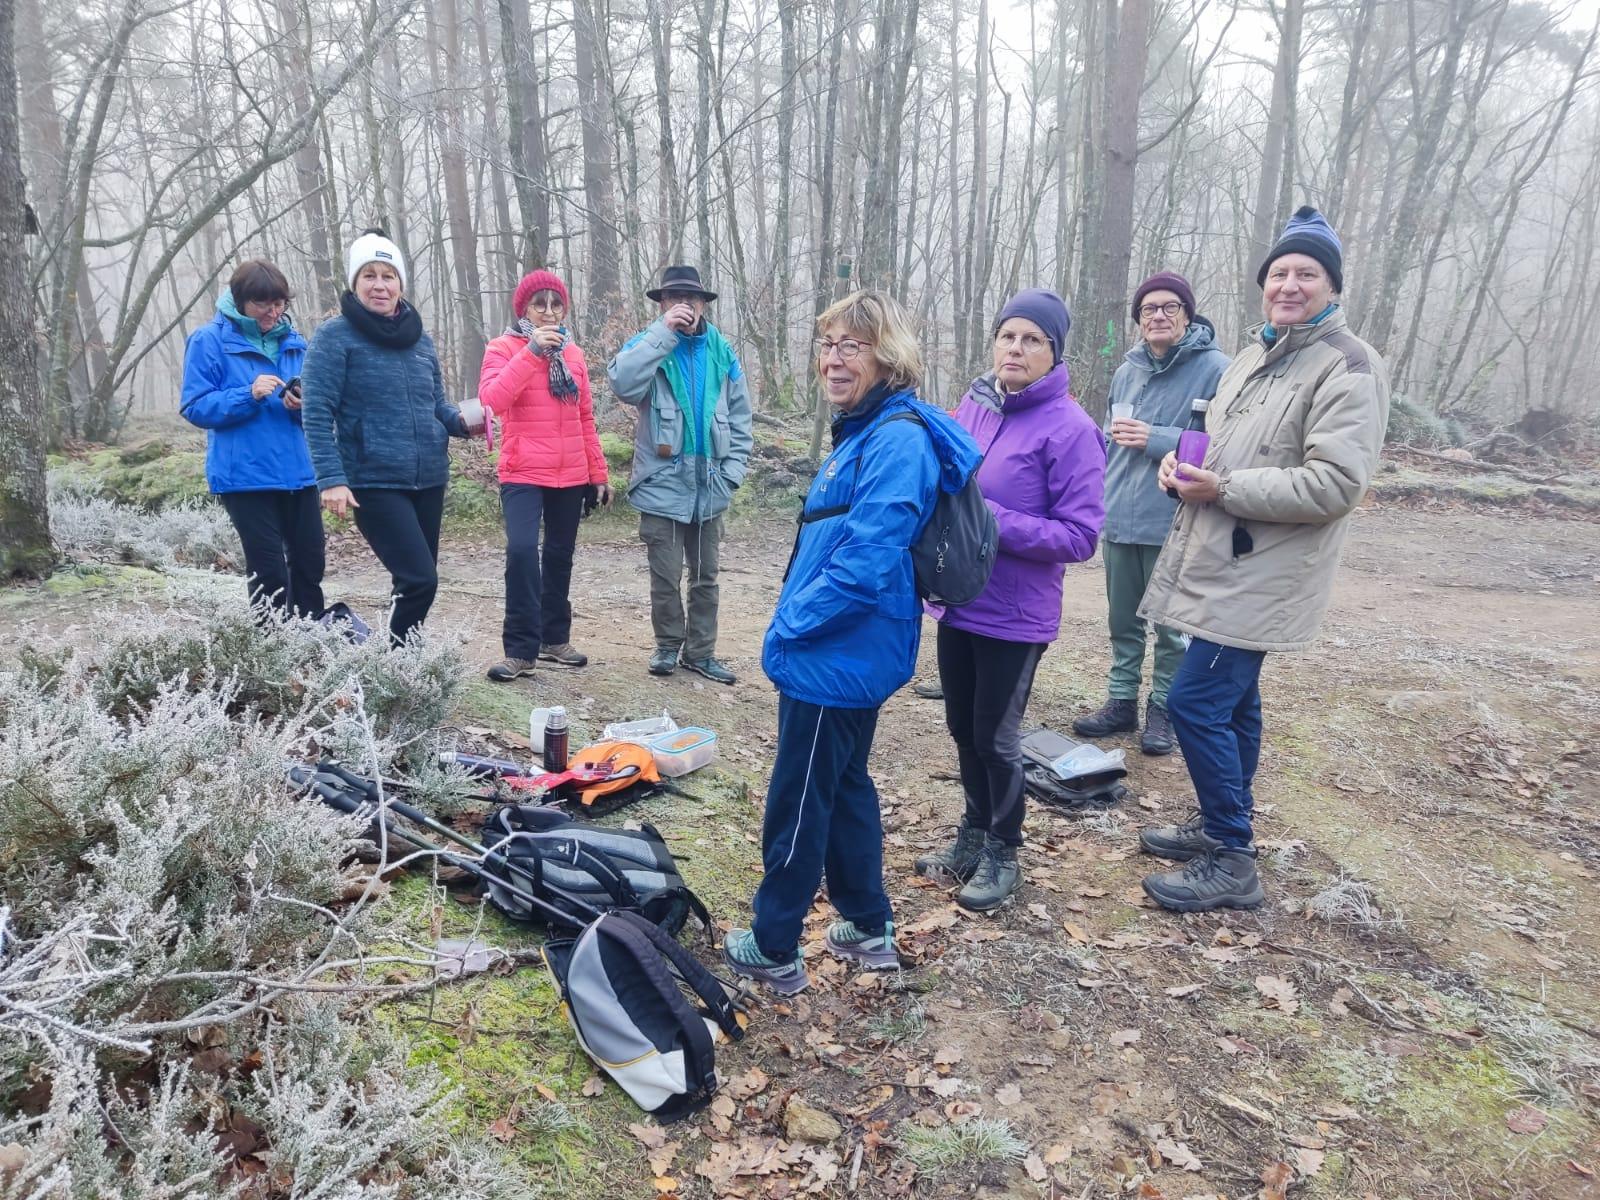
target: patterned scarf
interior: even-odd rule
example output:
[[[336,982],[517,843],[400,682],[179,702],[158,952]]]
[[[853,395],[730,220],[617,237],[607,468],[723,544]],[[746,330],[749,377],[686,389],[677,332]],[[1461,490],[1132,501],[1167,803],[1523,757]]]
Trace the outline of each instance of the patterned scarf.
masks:
[[[562,338],[559,344],[550,348],[539,348],[532,342],[536,327],[525,317],[521,317],[507,333],[528,339],[530,352],[547,359],[549,374],[549,385],[552,395],[564,403],[575,403],[578,399],[578,388],[563,357],[564,348],[572,342],[564,325],[559,328]]]

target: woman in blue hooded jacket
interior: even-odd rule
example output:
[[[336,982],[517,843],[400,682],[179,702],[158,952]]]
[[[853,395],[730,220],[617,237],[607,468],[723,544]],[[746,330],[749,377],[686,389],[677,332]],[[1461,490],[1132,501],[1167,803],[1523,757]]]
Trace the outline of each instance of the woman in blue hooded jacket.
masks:
[[[799,949],[803,920],[825,872],[830,899],[842,918],[827,931],[826,948],[869,969],[898,968],[890,905],[882,880],[883,835],[877,794],[866,768],[881,704],[912,677],[919,645],[921,612],[910,551],[942,490],[957,492],[980,463],[976,444],[946,413],[917,400],[923,364],[910,318],[891,297],[865,290],[836,303],[818,319],[818,374],[833,412],[832,448],[807,493],[793,555],[763,649],[763,668],[779,692],[777,752],[767,793],[763,835],[764,878],[753,900],[753,928],[729,933],[723,951],[730,968],[790,995],[809,986]]]
[[[324,541],[318,490],[302,428],[302,405],[299,377],[307,343],[293,327],[286,309],[292,296],[283,272],[266,260],[249,260],[239,265],[217,303],[215,319],[191,334],[186,347],[180,412],[189,422],[207,431],[206,471],[208,486],[227,510],[243,544],[251,605],[316,618],[323,614]]]

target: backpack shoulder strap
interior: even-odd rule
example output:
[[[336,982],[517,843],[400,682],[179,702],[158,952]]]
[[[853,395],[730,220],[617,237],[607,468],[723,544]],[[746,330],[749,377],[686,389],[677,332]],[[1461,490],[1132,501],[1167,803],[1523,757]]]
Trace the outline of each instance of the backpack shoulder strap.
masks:
[[[878,420],[859,437],[863,440],[862,449],[855,457],[855,479],[859,481],[866,439],[884,425],[897,421],[913,421],[927,428],[920,415],[910,409],[902,409]],[[801,526],[817,521],[847,513],[852,506],[849,502],[808,511],[803,508],[798,516],[798,521]]]
[[[677,975],[695,991],[705,1005],[707,1013],[732,1040],[742,1040],[744,1031],[737,1021],[736,1007],[719,981],[680,944],[651,922],[633,912],[621,911],[611,915],[626,922],[651,941],[669,962]]]

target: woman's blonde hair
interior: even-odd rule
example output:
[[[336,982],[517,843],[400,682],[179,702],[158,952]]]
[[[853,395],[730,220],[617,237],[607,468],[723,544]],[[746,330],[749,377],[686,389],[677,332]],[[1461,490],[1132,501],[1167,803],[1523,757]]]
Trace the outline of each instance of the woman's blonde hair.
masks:
[[[837,324],[861,340],[872,342],[876,359],[888,375],[890,384],[898,388],[921,386],[924,375],[923,357],[910,314],[891,296],[875,290],[858,290],[830,306],[817,319],[818,334]]]

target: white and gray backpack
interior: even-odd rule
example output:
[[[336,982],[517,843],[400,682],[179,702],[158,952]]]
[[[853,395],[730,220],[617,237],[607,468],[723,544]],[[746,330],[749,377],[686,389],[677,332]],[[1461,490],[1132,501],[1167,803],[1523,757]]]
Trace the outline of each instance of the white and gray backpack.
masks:
[[[542,952],[582,1048],[638,1105],[665,1123],[687,1117],[710,1102],[718,1086],[713,1049],[722,1036],[735,1041],[744,1037],[736,1006],[721,982],[679,944],[649,920],[632,911],[617,910],[593,920],[575,939],[547,942]]]

